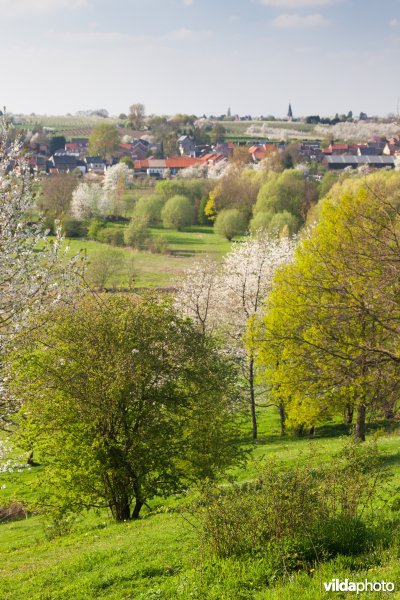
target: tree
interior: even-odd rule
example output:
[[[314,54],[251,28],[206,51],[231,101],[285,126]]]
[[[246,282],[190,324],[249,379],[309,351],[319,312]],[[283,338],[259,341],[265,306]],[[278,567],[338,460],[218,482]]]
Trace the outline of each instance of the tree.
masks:
[[[126,190],[128,182],[129,167],[124,163],[120,162],[107,169],[103,182],[103,188],[111,208],[110,214],[117,216],[123,216],[126,211],[126,203],[124,200],[124,194]]]
[[[70,299],[70,290],[76,293],[78,289],[76,267],[76,259],[66,264],[62,262],[62,236],[60,227],[56,226],[55,237],[52,241],[47,239],[47,231],[41,221],[34,223],[28,219],[28,214],[34,207],[34,181],[21,154],[21,147],[18,141],[9,142],[7,119],[3,117],[0,126],[0,309],[0,367],[3,367],[4,355],[10,344],[27,329],[31,327],[38,329],[42,323],[40,316],[45,308],[53,304]],[[14,400],[4,395],[3,372],[0,381],[1,394],[0,401],[0,419],[7,422],[16,409]]]
[[[75,310],[64,309],[55,314],[49,327],[19,353],[14,367],[13,390],[23,402],[24,427],[47,466],[42,482],[47,502],[66,512],[75,512],[90,507],[108,507],[116,521],[138,518],[143,505],[154,496],[165,496],[184,489],[189,484],[205,477],[215,479],[242,455],[232,443],[236,437],[235,414],[239,408],[233,365],[222,357],[213,341],[197,333],[189,320],[180,318],[167,300],[109,297],[87,299]]]
[[[118,147],[120,140],[118,129],[115,125],[106,123],[100,123],[94,127],[89,137],[89,151],[92,155],[99,156],[105,159],[110,159],[114,152]]]
[[[97,183],[80,183],[77,188],[73,191],[71,205],[71,212],[72,216],[79,220],[85,220],[103,215],[110,214],[111,210],[111,204],[105,195],[102,186]]]
[[[207,255],[185,270],[175,298],[176,305],[183,315],[189,317],[193,322],[197,330],[201,332],[203,335],[213,333],[217,327],[219,319],[216,318],[217,300],[217,293],[220,271],[217,263]]]
[[[213,261],[206,257],[188,269],[185,273],[176,297],[177,305],[185,316],[190,317],[198,330],[204,334],[211,333],[224,340],[225,351],[231,356],[240,367],[247,389],[252,422],[252,438],[257,439],[256,396],[256,371],[255,362],[256,348],[251,339],[245,340],[247,326],[253,327],[263,314],[265,300],[271,289],[273,279],[276,269],[290,260],[293,252],[293,242],[286,238],[278,240],[261,233],[259,235],[247,238],[243,241],[234,244],[232,250],[224,258],[221,268],[217,267]]]
[[[50,140],[50,144],[49,151],[50,155],[53,155],[56,151],[61,149],[64,150],[66,142],[66,140],[65,136],[53,136]]]
[[[142,219],[146,220],[148,224],[152,225],[156,225],[161,223],[161,211],[165,203],[164,199],[156,195],[152,195],[150,196],[143,196],[139,198],[135,206],[133,213],[133,217],[136,219]]]
[[[37,203],[38,208],[43,214],[49,226],[54,227],[54,220],[59,219],[63,219],[69,212],[73,192],[78,184],[78,173],[69,173],[65,174],[54,175],[44,178],[41,183],[41,192],[38,196]]]
[[[108,287],[114,288],[122,274],[124,266],[124,257],[122,251],[115,249],[107,249],[107,251],[94,254],[90,259],[88,263],[88,267],[86,276],[88,281],[91,286],[102,291]]]
[[[268,302],[268,309],[261,331],[260,362],[270,382],[286,399],[290,422],[297,428],[311,427],[335,413],[357,411],[355,435],[361,442],[365,439],[367,410],[395,411],[395,399],[398,395],[400,358],[398,342],[400,331],[400,312],[398,275],[400,206],[398,193],[399,177],[397,173],[379,173],[363,178],[346,180],[331,190],[331,194],[323,202],[318,225],[304,240],[297,251],[294,262],[278,274]]]
[[[243,212],[249,219],[253,207],[256,202],[259,192],[265,178],[265,173],[262,171],[257,171],[250,169],[243,169],[241,165],[237,163],[230,163],[226,170],[218,180],[213,190],[215,204],[217,211],[228,208],[235,208]]]
[[[140,129],[143,127],[145,115],[145,106],[140,103],[136,103],[130,106],[128,118],[130,122],[133,129]]]
[[[194,222],[194,209],[193,205],[187,197],[182,195],[175,195],[167,201],[161,212],[162,220],[165,227],[176,229],[179,231],[188,226],[192,225]]]
[[[224,209],[216,216],[214,227],[215,232],[230,241],[236,236],[244,234],[246,229],[246,220],[244,215],[238,209]]]
[[[225,139],[226,130],[224,126],[220,123],[216,122],[218,123],[215,123],[213,128],[211,132],[211,138],[214,144],[223,143]]]
[[[150,233],[148,227],[148,220],[146,215],[134,215],[130,221],[128,226],[125,230],[124,235],[124,240],[126,245],[133,247],[137,249],[142,249],[147,241],[150,239]]]
[[[308,211],[314,204],[318,198],[317,187],[315,183],[309,180],[299,170],[286,170],[281,173],[270,172],[267,180],[262,186],[259,192],[256,203],[253,210],[254,216],[261,212],[270,213],[281,213],[286,211],[295,217],[298,227],[304,224]]]

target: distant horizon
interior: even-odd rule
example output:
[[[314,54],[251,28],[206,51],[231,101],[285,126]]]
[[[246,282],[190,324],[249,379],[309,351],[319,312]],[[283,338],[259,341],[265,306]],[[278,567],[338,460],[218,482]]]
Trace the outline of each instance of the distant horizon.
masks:
[[[80,109],[74,112],[69,111],[65,113],[55,112],[16,112],[6,108],[8,114],[20,117],[32,117],[36,116],[51,117],[98,117],[99,119],[106,118],[118,119],[121,114],[128,116],[128,111],[121,111],[118,113],[113,113],[103,106],[91,109]],[[153,116],[159,116],[172,117],[179,114],[195,116],[199,119],[206,117],[208,119],[226,117],[227,113],[196,113],[185,111],[176,111],[169,113],[162,112],[154,113],[146,113],[145,118]],[[245,117],[250,116],[255,120],[262,117],[265,121],[267,116],[273,117],[278,121],[289,121],[290,119],[285,115],[274,114],[270,113],[258,114],[247,111],[241,114],[233,111],[229,120],[235,120],[234,117],[238,117],[245,121]],[[339,111],[329,114],[325,114],[321,112],[317,112],[301,114],[297,114],[293,111],[292,122],[314,116],[318,116],[323,119],[326,118],[333,118],[337,115],[347,115],[350,111]],[[400,114],[392,112],[385,114],[367,114],[368,119],[389,119],[391,118],[400,119]],[[108,113],[107,117],[93,114],[79,114],[85,112],[94,112],[97,110],[106,110]],[[353,120],[359,120],[360,113],[353,113]]]

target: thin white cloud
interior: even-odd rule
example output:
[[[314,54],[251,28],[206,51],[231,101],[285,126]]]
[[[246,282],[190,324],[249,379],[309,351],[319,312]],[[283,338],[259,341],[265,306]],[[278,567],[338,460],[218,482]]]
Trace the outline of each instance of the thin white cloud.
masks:
[[[48,39],[74,44],[81,44],[86,45],[105,44],[109,43],[113,44],[135,42],[135,38],[123,33],[111,31],[110,32],[90,31],[68,31],[64,32],[47,32],[44,36]]]
[[[194,4],[194,0],[183,0],[183,4],[186,6],[192,6]]]
[[[263,5],[268,6],[279,8],[294,8],[296,9],[304,7],[308,7],[323,6],[333,4],[334,0],[259,0],[259,3]]]
[[[37,14],[39,15],[49,13],[65,10],[73,10],[82,8],[89,5],[89,0],[0,0],[0,17],[12,17],[29,16]]]
[[[134,36],[116,31],[96,31],[92,30],[82,31],[68,31],[60,32],[48,31],[45,35],[46,39],[60,41],[69,44],[77,44],[93,46],[108,44],[118,45],[165,46],[165,44],[172,42],[193,42],[202,41],[212,36],[212,31],[198,31],[185,28],[180,29],[168,32],[161,36],[144,35]]]
[[[293,29],[297,28],[314,27],[318,27],[327,25],[329,21],[324,17],[320,14],[307,15],[289,14],[281,14],[271,21],[273,25],[278,28],[288,28]]]
[[[237,15],[230,15],[229,17],[229,21],[234,22],[241,20],[239,19],[241,18]]]
[[[167,41],[171,40],[172,41],[176,40],[179,41],[199,41],[207,39],[211,37],[212,33],[211,31],[201,31],[193,30],[186,28],[181,28],[181,29],[169,32],[162,36],[163,40]]]
[[[397,18],[394,18],[389,21],[389,25],[392,27],[396,27],[399,26],[400,22]]]

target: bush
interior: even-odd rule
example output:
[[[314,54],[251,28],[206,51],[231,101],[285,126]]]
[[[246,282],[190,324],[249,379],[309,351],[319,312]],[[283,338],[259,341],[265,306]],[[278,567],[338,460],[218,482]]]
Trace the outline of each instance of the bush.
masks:
[[[175,195],[166,202],[161,214],[163,223],[165,227],[175,229],[179,231],[188,226],[193,225],[195,215],[193,206],[189,199],[185,196],[179,195]]]
[[[92,240],[97,240],[99,239],[99,235],[105,226],[105,222],[100,219],[96,218],[93,218],[89,223],[87,231],[87,237]]]
[[[119,227],[114,227],[112,228],[105,228],[100,230],[97,235],[97,240],[104,243],[110,244],[110,245],[119,247],[124,246],[124,232],[123,228]]]
[[[63,222],[63,230],[66,237],[74,238],[85,237],[87,234],[87,228],[84,222],[80,220],[68,217],[66,217]]]
[[[201,508],[197,509],[201,516],[203,541],[210,554],[222,557],[257,555],[261,557],[270,556],[273,562],[280,561],[282,569],[294,570],[339,554],[354,555],[367,551],[377,531],[366,515],[370,502],[376,503],[377,489],[386,476],[380,465],[380,459],[375,445],[357,445],[352,443],[331,459],[327,465],[315,468],[315,456],[311,456],[306,462],[290,467],[282,463],[269,464],[261,467],[259,479],[249,484],[239,485],[223,490],[206,490]]]
[[[154,195],[150,196],[144,196],[139,199],[136,204],[133,215],[136,218],[145,219],[150,224],[157,224],[161,223],[161,211],[164,204],[164,200],[160,197]]]
[[[148,248],[150,252],[157,254],[167,254],[168,250],[168,242],[165,236],[157,236],[150,239],[149,242]]]
[[[234,237],[245,233],[247,224],[245,217],[238,209],[225,209],[220,212],[215,220],[214,229],[216,233],[224,237],[230,241]]]
[[[126,245],[138,249],[142,249],[146,244],[150,237],[150,233],[147,226],[148,222],[146,218],[142,217],[136,217],[134,216],[131,220],[128,226],[125,230],[124,235],[124,240]]]

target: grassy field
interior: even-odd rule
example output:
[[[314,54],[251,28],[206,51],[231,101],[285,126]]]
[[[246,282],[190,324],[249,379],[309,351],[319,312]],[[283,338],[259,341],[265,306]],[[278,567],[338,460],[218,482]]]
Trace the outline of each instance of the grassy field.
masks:
[[[43,115],[34,114],[36,115],[21,115],[20,117],[24,125],[33,126],[40,123],[42,126],[62,131],[71,130],[84,129],[91,128],[100,123],[117,123],[119,119],[111,118],[106,118],[93,116]]]
[[[140,288],[145,287],[173,287],[186,268],[202,255],[209,255],[217,259],[221,258],[230,249],[231,245],[228,241],[214,233],[212,228],[203,226],[196,226],[180,232],[161,228],[151,228],[151,234],[153,238],[163,236],[168,243],[167,254],[154,254],[150,252],[141,252],[126,248],[112,248],[108,245],[94,241],[75,239],[65,240],[69,248],[67,255],[69,257],[81,252],[86,255],[89,261],[95,256],[102,255],[109,255],[111,249],[115,253],[119,254],[126,265],[121,268],[114,279],[113,284],[122,288],[127,287],[129,274],[133,266],[135,274],[135,286]]]
[[[391,553],[382,551],[379,556],[342,557],[315,566],[315,570],[298,572],[268,585],[263,574],[262,561],[229,559],[207,560],[199,547],[196,530],[188,523],[186,513],[178,511],[188,499],[170,498],[164,502],[156,499],[151,503],[152,511],[145,513],[140,521],[120,524],[114,524],[106,513],[89,512],[78,519],[72,532],[64,536],[53,539],[47,538],[48,524],[41,515],[1,525],[0,548],[2,559],[0,566],[0,597],[8,600],[93,599],[102,598],[152,600],[156,599],[265,600],[311,600],[330,597],[355,598],[355,594],[328,594],[322,591],[322,582],[336,577],[362,581],[366,579],[400,582],[400,569],[397,557]],[[278,456],[291,463],[311,448],[318,448],[323,460],[342,446],[345,427],[335,423],[317,430],[315,438],[280,438],[277,413],[270,408],[260,413],[260,439],[254,448],[254,458]],[[35,495],[35,472],[43,467],[36,467],[31,470],[1,476],[7,488],[0,490],[3,498],[0,504],[10,498],[31,499]],[[394,483],[400,484],[399,429],[379,436],[378,445],[386,454],[386,461],[396,472]],[[247,466],[234,474],[241,479],[252,479],[258,466],[251,459]],[[387,596],[379,594],[359,594],[357,598],[399,598],[400,594],[394,593]],[[243,432],[243,443],[249,445],[250,429]]]

